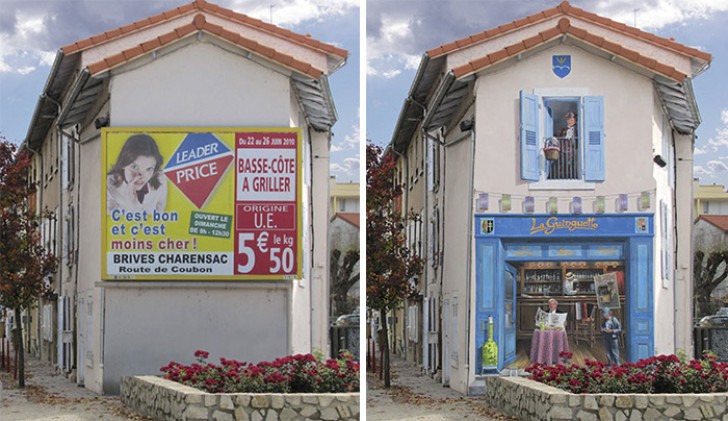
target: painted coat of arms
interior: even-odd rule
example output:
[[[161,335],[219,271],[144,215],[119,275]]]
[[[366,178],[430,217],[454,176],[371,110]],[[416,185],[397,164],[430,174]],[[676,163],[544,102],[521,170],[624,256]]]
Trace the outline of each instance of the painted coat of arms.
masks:
[[[552,70],[557,77],[563,78],[569,74],[571,70],[571,59],[570,55],[553,55],[552,58]]]

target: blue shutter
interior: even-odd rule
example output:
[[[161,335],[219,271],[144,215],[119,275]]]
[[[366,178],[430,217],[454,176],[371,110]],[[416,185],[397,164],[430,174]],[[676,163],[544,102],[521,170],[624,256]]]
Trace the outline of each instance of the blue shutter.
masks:
[[[654,354],[654,341],[653,286],[654,280],[652,270],[653,255],[652,254],[653,246],[651,238],[631,238],[629,246],[629,259],[630,265],[627,298],[628,302],[627,309],[629,316],[626,321],[620,320],[626,328],[628,338],[629,360],[633,362],[639,359],[648,358]]]
[[[545,128],[544,132],[544,141],[555,134],[553,126],[554,126],[553,111],[550,105],[546,99],[544,99],[544,107],[546,112],[544,118],[544,124]],[[548,178],[554,161],[546,161],[544,170],[545,172],[545,178],[549,179]]]
[[[604,124],[604,98],[600,96],[586,96],[584,99],[584,111],[583,109],[585,135],[583,137],[583,142],[585,154],[585,181],[605,181]]]
[[[539,145],[538,126],[539,122],[538,115],[539,96],[520,91],[520,138],[521,160],[521,178],[525,180],[535,181],[539,181]]]
[[[545,105],[544,103],[546,113],[544,121],[545,128],[544,133],[544,137],[547,138],[553,136],[555,132],[553,126],[554,126],[553,113],[552,107],[544,99]]]
[[[499,239],[476,239],[476,272],[477,280],[476,289],[477,293],[476,302],[476,366],[477,374],[483,373],[482,348],[487,339],[488,327],[488,316],[494,316],[494,338],[499,348],[499,366],[502,359],[502,329],[498,329],[502,324],[498,311],[499,306],[503,305],[499,297],[498,285],[497,280],[502,277],[503,264],[499,265],[499,259],[502,253]]]

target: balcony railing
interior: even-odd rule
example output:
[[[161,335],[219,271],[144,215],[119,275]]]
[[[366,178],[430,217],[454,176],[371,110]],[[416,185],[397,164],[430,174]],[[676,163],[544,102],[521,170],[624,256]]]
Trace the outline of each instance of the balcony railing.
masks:
[[[581,179],[579,161],[578,139],[570,139],[563,137],[556,137],[559,143],[560,151],[558,160],[552,161],[547,161],[546,169],[547,175],[547,179],[552,180],[576,180]]]

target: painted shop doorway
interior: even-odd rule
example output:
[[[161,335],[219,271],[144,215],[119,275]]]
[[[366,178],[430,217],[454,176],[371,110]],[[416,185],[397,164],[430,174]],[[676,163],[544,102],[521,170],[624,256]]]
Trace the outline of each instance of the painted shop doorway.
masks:
[[[634,361],[654,355],[653,273],[654,269],[652,215],[642,214],[554,216],[475,215],[476,264],[475,317],[476,374],[494,374],[510,368],[525,368],[540,357],[531,351],[547,352],[557,344],[573,353],[572,362],[581,364],[587,359],[608,362],[601,328],[603,322],[602,309],[608,306],[619,321],[623,332],[616,337],[621,362]],[[551,333],[538,335],[537,331],[559,330],[542,328],[542,324],[557,327],[563,323],[562,334]],[[555,316],[548,316],[550,298],[557,300]],[[540,363],[559,363],[557,351],[550,359],[544,356]],[[497,364],[492,363],[491,351],[497,348]],[[483,364],[487,353],[489,364]],[[543,339],[544,349],[539,348]]]
[[[537,361],[548,365],[563,361],[558,358],[561,351],[571,352],[573,356],[570,362],[583,365],[586,359],[608,362],[601,329],[604,322],[601,309],[610,307],[613,315],[622,325],[626,325],[625,315],[626,299],[625,264],[623,260],[553,260],[549,261],[534,261],[506,262],[516,271],[515,296],[516,317],[515,322],[516,339],[515,358],[507,368],[525,368]],[[625,327],[618,336],[618,346],[621,362],[625,361],[627,342]],[[550,302],[554,301],[556,317],[550,317]]]

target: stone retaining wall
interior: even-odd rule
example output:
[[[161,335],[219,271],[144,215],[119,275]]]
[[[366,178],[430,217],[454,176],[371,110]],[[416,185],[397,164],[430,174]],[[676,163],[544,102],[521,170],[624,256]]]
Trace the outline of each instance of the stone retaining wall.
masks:
[[[250,394],[246,393],[224,394],[210,394],[182,384],[154,376],[137,376],[135,377],[123,377],[121,381],[121,399],[124,404],[140,414],[159,420],[169,420],[262,421],[333,420],[359,420],[359,393],[329,394]]]
[[[612,421],[657,420],[717,420],[728,421],[728,393],[708,394],[632,394],[628,395],[614,394],[573,394],[566,391],[521,377],[510,377],[488,376],[485,380],[485,398],[488,404],[506,414],[516,417],[521,420],[553,420]]]

